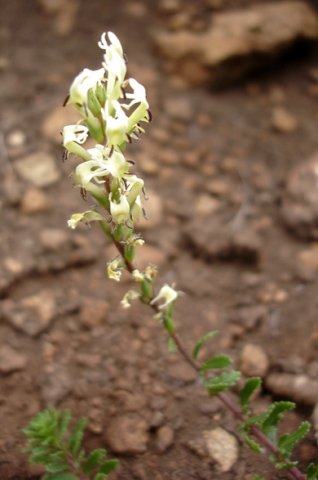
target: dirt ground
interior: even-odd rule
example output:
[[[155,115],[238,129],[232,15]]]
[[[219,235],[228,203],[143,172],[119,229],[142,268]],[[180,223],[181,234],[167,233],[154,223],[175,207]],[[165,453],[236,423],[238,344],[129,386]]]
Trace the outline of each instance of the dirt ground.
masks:
[[[120,468],[110,477],[119,480],[253,479],[253,474],[262,474],[266,479],[287,478],[274,472],[266,459],[249,453],[238,436],[236,422],[217,400],[209,398],[178,354],[167,352],[167,336],[145,307],[134,305],[129,311],[120,309],[119,301],[130,286],[128,278],[118,285],[105,277],[105,265],[114,253],[97,228],[69,231],[66,222],[72,213],[87,209],[69,177],[76,159],[63,163],[59,131],[63,124],[71,122],[72,114],[60,108],[73,77],[85,67],[98,69],[101,56],[96,44],[102,31],[113,30],[122,42],[128,58],[129,73],[146,86],[153,116],[145,137],[131,147],[130,155],[136,162],[136,169],[146,180],[148,220],[140,226],[148,245],[140,248],[140,263],[154,262],[160,266],[159,282],[175,283],[185,294],[177,306],[178,329],[189,350],[203,333],[216,328],[220,333],[216,341],[205,349],[205,354],[228,353],[246,375],[262,375],[265,387],[255,401],[256,412],[278,397],[299,400],[299,408],[284,420],[284,429],[294,428],[302,419],[310,419],[318,396],[317,257],[318,207],[310,200],[298,210],[292,200],[293,182],[297,183],[299,203],[310,192],[318,201],[316,172],[309,169],[318,162],[318,51],[315,43],[295,45],[273,65],[267,64],[225,89],[213,90],[208,83],[188,86],[153,45],[155,31],[189,29],[192,22],[198,30],[208,28],[214,5],[222,11],[263,3],[250,1],[177,1],[81,0],[72,2],[1,0],[1,110],[0,167],[1,173],[0,294],[0,480],[22,480],[39,478],[42,470],[28,466],[22,451],[24,441],[21,430],[32,416],[42,408],[52,404],[71,409],[76,418],[86,414],[90,420],[85,446],[89,448],[103,446],[120,459]],[[220,466],[202,449],[207,433],[220,426],[236,439],[236,457],[229,471],[220,471]],[[301,465],[318,460],[314,429],[296,451]],[[298,375],[305,375],[312,392],[293,390],[290,384]],[[277,374],[290,374],[286,385]],[[309,171],[298,173],[301,165]]]

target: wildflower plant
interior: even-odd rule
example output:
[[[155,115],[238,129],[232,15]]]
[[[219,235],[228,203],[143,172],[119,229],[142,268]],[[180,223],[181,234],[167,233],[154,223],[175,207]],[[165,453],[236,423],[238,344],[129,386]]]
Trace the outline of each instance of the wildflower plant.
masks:
[[[158,289],[154,285],[158,267],[149,264],[142,272],[135,267],[136,248],[143,245],[144,241],[139,233],[135,231],[136,223],[145,214],[143,206],[144,182],[134,171],[134,162],[126,158],[126,150],[130,143],[144,133],[144,125],[152,120],[145,89],[138,81],[132,78],[126,78],[127,66],[121,43],[111,31],[103,35],[97,45],[103,50],[102,67],[96,70],[84,69],[73,81],[66,103],[73,106],[81,115],[81,120],[75,125],[66,125],[63,130],[63,144],[66,150],[65,157],[71,154],[76,155],[80,160],[72,175],[74,183],[80,190],[84,200],[89,194],[97,204],[92,209],[73,214],[68,222],[70,228],[75,229],[81,222],[87,224],[96,221],[118,250],[118,255],[108,262],[106,271],[109,278],[119,283],[124,270],[129,272],[135,286],[126,293],[121,302],[123,308],[129,308],[132,302],[138,299],[152,309],[155,317],[162,323],[168,334],[172,346],[179,351],[184,358],[197,373],[202,383],[211,395],[216,395],[239,422],[241,435],[246,444],[254,451],[267,454],[277,469],[284,469],[288,477],[297,480],[314,480],[318,478],[318,466],[310,464],[305,475],[300,471],[292,455],[295,444],[306,435],[310,427],[309,422],[303,422],[294,433],[278,435],[278,426],[283,414],[296,406],[290,402],[274,402],[264,413],[254,416],[250,407],[250,399],[261,384],[260,378],[249,378],[243,385],[237,403],[227,392],[240,381],[240,372],[231,367],[231,358],[223,354],[198,362],[202,346],[215,337],[216,332],[210,332],[198,340],[191,355],[186,349],[176,330],[174,316],[176,303],[181,295],[174,285],[165,284]],[[88,139],[97,143],[91,148],[86,148],[85,144]]]

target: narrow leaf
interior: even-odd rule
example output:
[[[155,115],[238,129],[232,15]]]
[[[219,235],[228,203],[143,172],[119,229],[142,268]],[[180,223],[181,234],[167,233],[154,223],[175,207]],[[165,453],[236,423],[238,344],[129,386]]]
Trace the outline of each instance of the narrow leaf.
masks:
[[[89,455],[87,460],[83,466],[83,472],[86,474],[91,473],[95,468],[99,467],[102,462],[106,459],[106,450],[102,449],[97,449],[92,452]]]
[[[47,463],[45,466],[47,472],[55,474],[66,473],[69,471],[69,465],[64,463],[65,462],[59,463],[60,462],[57,462],[53,463]]]
[[[257,441],[253,439],[245,429],[244,426],[243,426],[240,431],[242,437],[247,446],[253,451],[259,454],[262,453],[263,450],[261,446]]]
[[[192,357],[196,360],[199,354],[201,349],[205,343],[214,338],[218,333],[217,331],[211,331],[200,338],[196,343],[192,353]]]
[[[99,471],[99,472],[104,474],[107,475],[113,471],[115,469],[116,469],[119,463],[120,462],[116,459],[110,459],[102,465]]]
[[[246,411],[251,397],[257,388],[258,389],[261,385],[261,379],[258,377],[252,377],[254,378],[249,378],[246,382],[240,393],[240,404],[243,411]]]
[[[69,425],[71,419],[71,415],[70,410],[64,410],[61,414],[59,421],[58,430],[60,437],[63,438],[66,432]]]
[[[236,384],[240,377],[240,372],[233,370],[229,372],[225,372],[218,376],[210,378],[205,381],[205,385],[208,390],[210,394],[216,394],[223,391],[228,389]]]
[[[76,455],[79,451],[81,444],[85,428],[88,420],[85,416],[78,421],[73,429],[73,430],[68,442],[68,447],[70,451],[73,455]]]
[[[201,365],[201,371],[205,371],[211,369],[219,369],[228,367],[232,362],[231,358],[225,355],[218,355],[208,360]]]
[[[170,336],[168,339],[168,346],[167,344],[168,351],[169,353],[173,353],[175,352],[177,348],[175,343],[173,339]]]
[[[263,423],[262,428],[262,429],[265,434],[274,427],[276,427],[281,418],[281,417],[285,412],[293,410],[295,408],[295,404],[292,402],[285,401],[281,401],[279,402],[274,402],[270,407],[267,414],[266,418]]]
[[[289,434],[285,434],[281,436],[278,443],[278,447],[283,458],[288,458],[291,454],[297,442],[304,438],[308,433],[311,427],[310,422],[302,422],[299,426],[296,431]]]

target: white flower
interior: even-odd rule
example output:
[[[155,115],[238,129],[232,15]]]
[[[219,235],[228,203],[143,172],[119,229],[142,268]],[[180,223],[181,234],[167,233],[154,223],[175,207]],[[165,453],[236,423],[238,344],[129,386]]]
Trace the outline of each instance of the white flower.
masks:
[[[70,88],[70,94],[68,99],[67,104],[71,104],[82,105],[87,102],[87,93],[90,88],[95,88],[104,79],[105,73],[104,68],[96,70],[92,70],[85,68],[81,73],[77,75],[72,84]]]
[[[130,308],[131,306],[131,301],[136,299],[140,297],[140,295],[137,291],[133,290],[129,290],[124,296],[122,300],[121,299],[121,304],[123,308]]]
[[[92,221],[100,221],[105,220],[103,216],[97,212],[92,210],[88,210],[88,211],[73,214],[69,220],[67,221],[68,225],[71,229],[75,229],[80,222],[89,223]]]
[[[109,195],[110,205],[110,211],[113,221],[118,224],[126,223],[130,218],[130,206],[128,202],[127,198],[125,195],[121,194],[119,199],[120,200],[116,201],[112,199],[112,194]]]
[[[106,130],[107,142],[109,146],[119,146],[126,142],[128,138],[127,136],[128,132],[128,122],[129,120],[122,107],[118,101],[114,100],[112,101],[107,101],[106,104],[105,109],[102,109],[102,113],[106,124]]]
[[[160,311],[164,310],[170,305],[174,302],[175,302],[179,294],[174,288],[166,284],[160,289],[160,290],[158,294],[150,303],[152,305],[159,302],[159,301],[163,300],[162,304],[157,307]]]
[[[140,127],[139,122],[149,122],[149,106],[148,102],[146,98],[146,91],[143,85],[131,77],[127,82],[132,89],[132,93],[126,93],[126,98],[131,100],[129,103],[124,105],[124,108],[129,109],[134,105],[138,105],[132,113],[130,114],[128,124],[128,129],[129,133],[133,133],[136,129],[139,132],[144,133],[144,129]]]
[[[89,155],[85,149],[79,144],[83,144],[87,139],[89,130],[86,126],[78,124],[79,125],[68,125],[64,127],[62,132],[63,140],[63,145],[69,153],[72,153],[79,156],[85,160],[89,159]]]
[[[103,65],[104,69],[108,72],[107,85],[106,89],[107,91],[107,98],[116,100],[122,95],[121,86],[124,80],[126,73],[126,65],[121,44],[119,40],[113,32],[104,32],[101,37],[101,39],[98,43],[98,46],[105,51]],[[109,43],[107,41],[107,35]]]
[[[112,261],[107,264],[107,273],[109,278],[119,282],[121,278],[123,268],[122,261],[122,260],[119,256]]]

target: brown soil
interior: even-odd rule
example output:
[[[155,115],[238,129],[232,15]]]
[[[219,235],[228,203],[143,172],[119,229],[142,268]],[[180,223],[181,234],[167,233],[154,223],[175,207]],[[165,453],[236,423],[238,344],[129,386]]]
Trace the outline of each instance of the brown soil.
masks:
[[[150,216],[144,237],[154,250],[145,250],[146,261],[160,262],[159,282],[175,282],[186,294],[178,304],[177,320],[179,331],[189,349],[201,334],[216,328],[221,334],[205,353],[228,352],[238,365],[245,344],[259,345],[268,357],[270,371],[317,374],[317,266],[302,265],[300,253],[312,246],[286,230],[282,221],[280,203],[290,168],[308,159],[317,149],[317,87],[310,73],[317,64],[317,52],[302,45],[281,63],[218,93],[204,87],[188,88],[164,70],[164,60],[152,49],[152,29],[165,27],[167,19],[159,10],[160,1],[80,0],[73,27],[65,35],[58,34],[57,14],[49,14],[42,5],[50,2],[1,0],[1,43],[2,105],[1,170],[4,185],[1,203],[1,299],[0,346],[8,345],[22,356],[23,365],[15,371],[0,374],[0,479],[5,480],[37,478],[37,471],[30,467],[21,451],[24,441],[21,430],[32,416],[51,401],[72,410],[75,416],[88,415],[91,420],[85,446],[110,446],[106,431],[112,419],[130,414],[145,420],[149,439],[144,454],[119,455],[121,467],[111,478],[125,480],[251,479],[257,472],[269,479],[285,477],[273,472],[267,460],[250,453],[239,440],[239,458],[230,472],[222,473],[206,457],[202,458],[188,446],[201,440],[205,431],[220,425],[239,439],[235,421],[223,407],[210,400],[176,353],[168,353],[166,335],[145,307],[137,305],[125,312],[118,303],[129,286],[128,280],[118,285],[105,278],[105,265],[111,253],[97,228],[68,232],[66,221],[72,213],[86,208],[68,176],[75,162],[61,163],[62,150],[45,132],[45,122],[66,97],[70,81],[84,67],[97,68],[101,56],[95,44],[104,30],[116,31],[126,50],[131,74],[144,83],[148,89],[154,119],[145,137],[130,150],[138,171],[144,175],[149,196],[156,192],[163,211]],[[16,161],[37,150],[53,153],[61,179],[42,189],[46,205],[41,212],[30,213],[25,206],[25,196],[31,185],[14,176]],[[24,311],[22,299],[44,294],[53,302],[52,315],[38,334],[17,327],[16,320]],[[298,126],[290,132],[278,133],[270,126],[273,109],[280,105],[292,112]],[[313,434],[297,450],[302,465],[318,459]],[[312,407],[300,405],[296,413],[288,416],[284,426],[288,429],[311,415]],[[173,430],[173,440],[168,448],[161,448],[158,435],[159,424]],[[232,247],[227,247],[226,229],[246,235]],[[274,398],[265,388],[256,401],[256,407],[265,406]],[[206,21],[206,3],[197,2],[196,20]],[[26,135],[21,145],[15,144],[13,132]],[[251,2],[223,2],[225,8]],[[185,1],[185,11],[194,5]],[[58,230],[57,239],[49,229]]]

